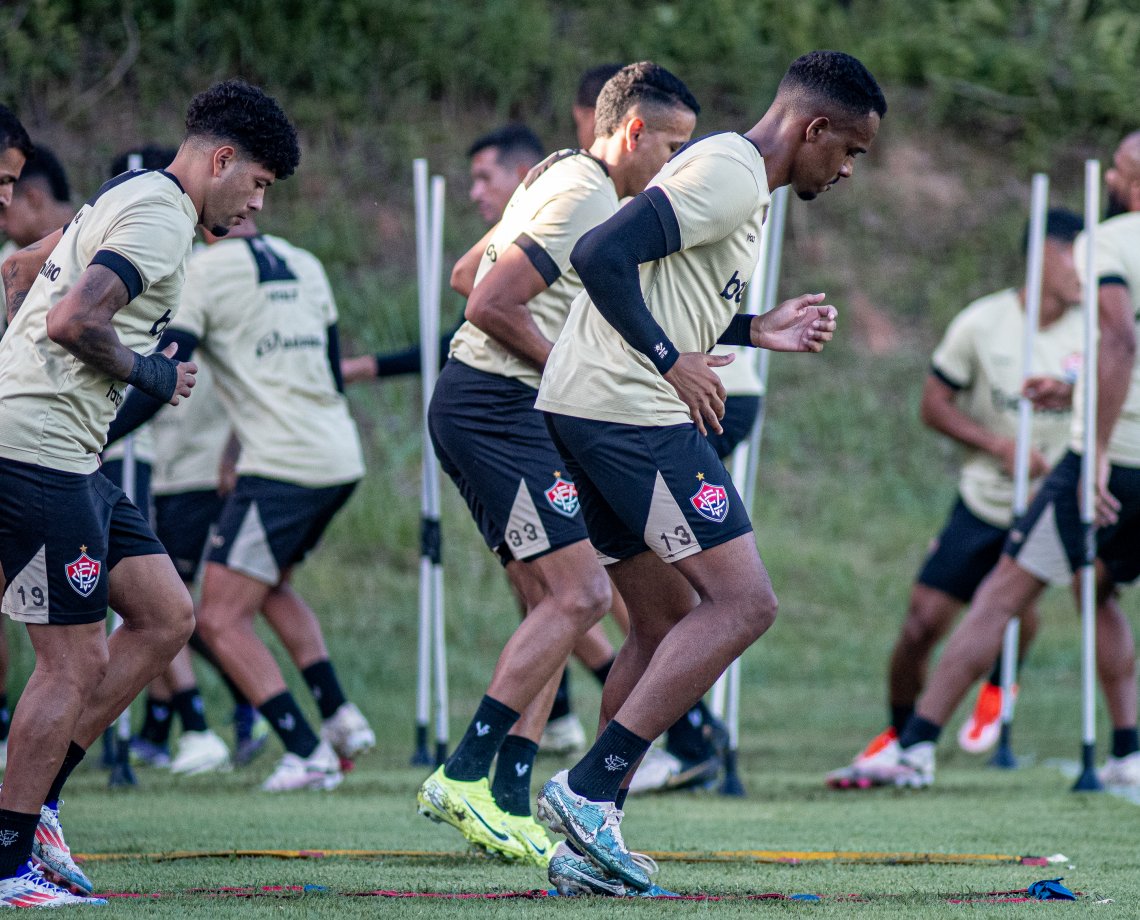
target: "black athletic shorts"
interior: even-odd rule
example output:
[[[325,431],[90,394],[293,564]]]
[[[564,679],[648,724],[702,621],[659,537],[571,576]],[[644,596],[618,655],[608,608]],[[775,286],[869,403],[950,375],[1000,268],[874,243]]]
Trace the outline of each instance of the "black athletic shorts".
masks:
[[[152,472],[152,467],[150,462],[136,460],[134,490],[130,498],[145,520],[151,521],[152,502],[150,489]],[[123,461],[119,459],[103,461],[99,471],[116,486],[123,489],[122,473]]]
[[[725,401],[725,413],[721,421],[723,434],[717,434],[709,428],[707,437],[714,450],[722,460],[726,460],[732,453],[740,442],[748,437],[759,413],[763,396],[729,395]]]
[[[226,500],[214,488],[153,496],[155,529],[156,535],[165,547],[183,581],[188,584],[193,582],[201,563],[211,528],[217,521]]]
[[[1008,531],[983,520],[974,514],[959,496],[942,531],[934,541],[917,579],[918,583],[940,591],[968,604],[982,581],[1000,559]]]
[[[449,360],[440,374],[429,408],[429,431],[441,467],[458,487],[488,547],[504,561],[533,559],[587,538],[574,479],[568,472],[546,429],[542,413],[534,408],[536,391],[520,381],[476,370],[456,360]]]
[[[235,489],[224,503],[206,560],[218,563],[270,586],[278,585],[284,571],[300,562],[315,547],[334,516],[346,502],[356,486],[356,482],[325,487],[308,487],[257,476],[239,476]]]
[[[101,473],[77,474],[0,458],[0,563],[7,581],[1,609],[13,619],[30,624],[75,625],[102,621],[106,615],[109,591],[108,574],[123,558],[165,553],[146,520],[122,492]]]
[[[1024,516],[1013,525],[1005,549],[1027,571],[1044,581],[1064,582],[1084,564],[1084,526],[1081,522],[1079,500],[1082,457],[1069,450],[1047,477]],[[1116,524],[1096,530],[1097,556],[1106,567],[1113,583],[1128,584],[1140,576],[1140,469],[1113,465],[1110,472],[1109,490],[1122,504]]]
[[[605,565],[652,550],[669,563],[751,532],[752,524],[728,473],[709,441],[691,424],[660,427],[628,425],[545,412],[552,439],[578,487],[589,538]]]

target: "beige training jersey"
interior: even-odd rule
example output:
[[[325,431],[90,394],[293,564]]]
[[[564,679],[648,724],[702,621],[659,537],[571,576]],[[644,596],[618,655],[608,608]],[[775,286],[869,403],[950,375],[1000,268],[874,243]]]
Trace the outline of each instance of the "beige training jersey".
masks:
[[[1018,423],[1018,403],[1022,384],[1025,314],[1016,291],[1009,288],[974,301],[953,320],[933,356],[933,371],[958,391],[956,404],[964,413],[986,429],[1004,437],[1016,438]],[[959,491],[964,503],[976,516],[997,527],[1008,528],[1012,522],[1013,480],[994,456],[981,450],[969,450],[960,472]],[[1080,367],[1083,346],[1081,312],[1075,306],[1035,336],[1032,374],[1074,381]],[[1070,410],[1035,411],[1032,422],[1032,443],[1053,465],[1065,451],[1071,419]]]
[[[756,359],[756,349],[748,346],[718,346],[711,352],[715,355],[734,355],[735,359],[731,364],[714,369],[725,388],[728,396],[759,396],[763,394],[764,388],[759,376]]]
[[[583,150],[561,150],[537,165],[513,194],[481,260],[476,278],[476,287],[494,265],[499,254],[512,244],[519,245],[549,286],[526,304],[539,330],[549,341],[556,341],[563,328],[571,303],[583,287],[569,260],[574,245],[583,234],[618,211],[616,191],[604,163]],[[465,322],[457,331],[451,343],[450,355],[470,367],[518,380],[537,389],[542,374],[470,322]]]
[[[196,336],[213,370],[220,397],[242,447],[237,471],[310,487],[342,484],[360,479],[364,471],[361,444],[344,396],[337,391],[328,357],[328,327],[337,321],[336,305],[324,269],[314,255],[274,236],[223,239],[190,257],[184,301],[176,326]]]
[[[1133,212],[1110,218],[1097,227],[1095,242],[1094,269],[1091,273],[1085,270],[1085,238],[1083,234],[1074,243],[1077,269],[1083,283],[1102,284],[1106,282],[1124,283],[1128,288],[1137,323],[1137,332],[1140,336],[1140,222],[1140,213]],[[1109,443],[1108,454],[1111,463],[1127,467],[1140,467],[1140,359],[1133,366],[1129,390]],[[1078,453],[1084,453],[1083,388],[1079,383],[1075,394],[1071,446]]]
[[[153,464],[155,459],[155,440],[153,427],[149,422],[138,427],[132,434],[134,448],[133,453],[135,460],[147,463]],[[104,450],[101,456],[102,461],[122,460],[125,454],[125,438],[120,438],[117,442],[111,445]]]
[[[708,352],[743,304],[745,287],[757,264],[761,229],[770,198],[763,160],[757,148],[742,135],[725,132],[695,141],[677,153],[649,184],[663,189],[674,211],[680,231],[681,250],[640,267],[640,283],[647,307],[680,352]],[[629,346],[599,312],[585,291],[574,300],[565,328],[556,343],[544,373],[536,406],[543,410],[590,419],[646,426],[665,426],[692,422],[687,407],[646,356]]]
[[[139,171],[114,178],[80,209],[45,262],[20,311],[0,343],[0,457],[76,473],[96,471],[107,428],[122,401],[126,384],[82,362],[46,336],[47,313],[70,289],[93,261],[117,272],[132,298],[111,320],[115,332],[126,347],[141,354],[150,353],[177,309],[197,218],[195,207],[174,177],[163,171]]]
[[[194,358],[198,371],[192,397],[175,406],[165,406],[147,427],[153,430],[155,458],[152,470],[151,491],[157,496],[216,489],[219,481],[219,467],[231,430],[230,422],[221,401],[207,357],[196,352]]]

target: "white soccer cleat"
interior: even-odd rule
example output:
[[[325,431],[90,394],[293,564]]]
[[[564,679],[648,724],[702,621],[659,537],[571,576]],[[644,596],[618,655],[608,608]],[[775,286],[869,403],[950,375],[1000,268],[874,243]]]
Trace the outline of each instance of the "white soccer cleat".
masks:
[[[872,777],[894,769],[898,766],[900,750],[895,729],[889,727],[872,739],[868,744],[848,765],[828,773],[824,781],[831,787],[837,789],[864,789],[881,784],[873,781]]]
[[[1135,752],[1122,758],[1108,757],[1104,766],[1098,773],[1098,777],[1103,785],[1113,787],[1140,787],[1140,752]]]
[[[580,752],[585,749],[587,739],[584,729],[577,715],[573,712],[548,721],[540,738],[539,749],[544,754],[560,755]]]
[[[278,763],[272,774],[262,783],[261,790],[268,792],[282,792],[304,789],[333,790],[344,780],[338,756],[327,741],[322,740],[312,754],[307,759],[287,751]]]
[[[93,890],[93,883],[74,861],[69,847],[64,838],[63,831],[59,818],[59,808],[50,808],[44,804],[41,811],[33,842],[31,862],[50,882],[76,894],[86,896]],[[61,799],[56,806],[63,806]]]
[[[355,704],[345,701],[329,719],[323,721],[320,731],[321,740],[328,742],[339,757],[350,760],[374,747],[376,743],[376,737],[368,722]]]
[[[898,764],[892,774],[894,786],[918,789],[929,787],[934,782],[936,747],[933,741],[925,741],[906,748],[900,748]]]
[[[229,751],[224,741],[213,730],[183,732],[178,742],[176,753],[169,768],[173,774],[190,775],[229,769],[231,764]]]
[[[683,766],[679,759],[662,748],[651,746],[646,753],[633,776],[628,788],[629,795],[639,795],[668,788],[671,781],[681,773]]]
[[[30,863],[26,863],[21,873],[11,878],[0,880],[0,908],[51,908],[75,905],[107,905],[106,899],[74,895],[65,889],[50,882]]]

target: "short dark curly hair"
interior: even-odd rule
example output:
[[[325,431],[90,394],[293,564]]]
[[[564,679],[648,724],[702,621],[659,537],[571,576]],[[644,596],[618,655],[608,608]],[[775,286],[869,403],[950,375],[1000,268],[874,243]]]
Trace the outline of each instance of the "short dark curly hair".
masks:
[[[595,118],[595,131],[597,137],[609,137],[619,128],[624,118],[635,105],[647,105],[671,108],[686,107],[696,115],[700,112],[699,103],[685,84],[668,70],[650,61],[644,61],[625,66],[605,83],[597,98]]]
[[[875,112],[881,117],[885,116],[887,108],[886,99],[876,80],[859,60],[843,52],[822,50],[807,53],[793,61],[779,85],[778,95],[803,96],[813,102],[833,105],[849,116],[861,118]]]
[[[233,142],[254,160],[273,172],[278,179],[288,178],[295,170],[301,158],[296,130],[275,99],[258,88],[239,79],[231,79],[212,86],[192,99],[186,117],[187,138],[206,137]]]
[[[11,109],[0,103],[0,151],[11,149],[18,149],[27,160],[34,152],[34,146],[25,128]]]
[[[15,193],[19,194],[32,181],[39,179],[48,189],[53,199],[63,204],[70,201],[71,190],[66,172],[60,162],[51,149],[39,143],[31,155],[26,158],[25,164],[15,188]]]

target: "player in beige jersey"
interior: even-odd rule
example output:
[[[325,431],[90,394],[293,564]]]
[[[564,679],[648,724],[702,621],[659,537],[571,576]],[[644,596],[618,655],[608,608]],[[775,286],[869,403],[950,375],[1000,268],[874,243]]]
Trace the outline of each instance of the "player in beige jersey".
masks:
[[[131,172],[106,184],[64,229],[11,257],[3,266],[8,308],[20,308],[0,345],[0,555],[4,612],[26,625],[36,656],[35,668],[14,715],[8,766],[0,799],[0,836],[11,843],[0,852],[0,891],[31,878],[23,865],[34,848],[41,865],[68,886],[90,893],[91,884],[71,859],[57,822],[59,790],[88,747],[187,640],[193,625],[191,601],[171,562],[136,508],[97,469],[105,432],[129,384],[163,402],[185,399],[193,383],[194,364],[173,361],[174,350],[148,355],[177,309],[195,225],[200,223],[223,235],[261,207],[266,187],[293,172],[300,157],[294,129],[274,100],[242,81],[228,81],[194,97],[187,114],[185,138],[168,170]],[[128,624],[108,641],[103,623],[109,601]]]
[[[1140,746],[1137,741],[1137,687],[1134,642],[1130,625],[1118,602],[1119,586],[1133,582],[1140,572],[1140,388],[1136,360],[1136,298],[1140,289],[1140,131],[1123,139],[1105,176],[1111,216],[1097,228],[1093,266],[1084,264],[1083,237],[1074,246],[1081,281],[1098,287],[1099,323],[1098,358],[1098,403],[1095,434],[1098,463],[1096,493],[1097,670],[1113,726],[1111,753],[1100,775],[1104,784],[1140,786]],[[935,747],[941,731],[973,681],[985,672],[1001,645],[1008,619],[1022,615],[1051,581],[1073,578],[1074,591],[1079,600],[1079,578],[1073,575],[1084,562],[1084,528],[1080,520],[1079,491],[1085,421],[1079,385],[1074,399],[1072,448],[1048,475],[1024,516],[1013,524],[1001,561],[978,589],[969,611],[950,638],[937,667],[900,736],[899,766],[883,780],[920,788],[934,782]]]
[[[597,138],[589,150],[560,150],[536,166],[517,189],[485,247],[463,325],[452,340],[451,358],[441,373],[429,408],[429,429],[440,464],[461,491],[488,546],[500,558],[528,613],[501,654],[488,688],[455,752],[419,789],[420,812],[456,827],[474,844],[507,857],[547,865],[552,845],[530,814],[530,770],[560,674],[576,641],[603,616],[610,603],[609,583],[586,538],[573,480],[566,472],[534,403],[542,369],[581,284],[568,258],[579,236],[617,211],[619,198],[640,191],[664,161],[690,137],[699,106],[683,83],[659,65],[643,62],[625,67],[606,84],[598,100]],[[493,789],[487,779],[495,756],[516,770],[497,770]]]
[[[999,559],[1012,522],[1013,474],[1020,394],[1024,391],[1035,403],[1029,471],[1033,490],[1066,450],[1071,422],[1072,386],[1080,369],[1084,323],[1077,307],[1081,289],[1073,258],[1073,241],[1083,226],[1081,218],[1065,210],[1050,210],[1046,222],[1039,328],[1034,340],[1033,377],[1023,383],[1024,290],[1007,289],[976,300],[954,319],[934,354],[931,371],[924,384],[920,413],[925,424],[963,445],[967,451],[959,479],[958,496],[941,533],[933,542],[913,587],[908,608],[890,660],[888,679],[889,725],[848,766],[828,774],[827,783],[837,788],[867,788],[898,763],[898,737],[914,710],[934,648]],[[1001,724],[1000,654],[972,715],[958,736],[962,748],[978,754],[995,744]],[[1032,605],[1022,614],[1021,655],[1031,642],[1038,622]]]
[[[227,672],[278,733],[287,751],[262,788],[268,791],[335,787],[343,779],[338,755],[347,760],[373,746],[376,738],[357,707],[345,699],[315,615],[289,582],[293,568],[316,546],[328,524],[348,499],[364,471],[360,441],[342,392],[336,306],[325,270],[315,256],[278,237],[261,234],[250,221],[224,241],[207,234],[208,246],[190,257],[182,310],[165,335],[187,354],[201,347],[210,361],[220,397],[241,447],[236,488],[227,498],[207,557],[198,620],[202,635]],[[272,654],[254,630],[256,616],[263,609],[312,691],[324,720],[318,739],[289,690]],[[140,395],[129,400],[120,417],[124,433],[158,407]]]
[[[709,689],[718,675],[773,623],[777,603],[752,535],[751,523],[723,465],[703,436],[707,425],[719,431],[725,392],[712,368],[730,360],[706,354],[716,343],[818,352],[835,331],[835,312],[818,294],[795,298],[758,317],[737,313],[736,295],[754,270],[771,189],[789,184],[801,199],[810,200],[853,172],[854,159],[871,145],[887,105],[880,88],[860,62],[840,52],[813,52],[792,62],[766,115],[746,134],[720,133],[694,141],[674,156],[641,194],[576,244],[571,261],[585,285],[546,364],[537,402],[579,493],[591,543],[608,560],[610,575],[629,607],[632,630],[607,680],[603,698],[603,732],[578,765],[547,782],[538,800],[540,817],[568,838],[551,861],[550,876],[560,890],[635,896],[656,891],[643,858],[633,858],[620,836],[622,788],[651,742]]]

